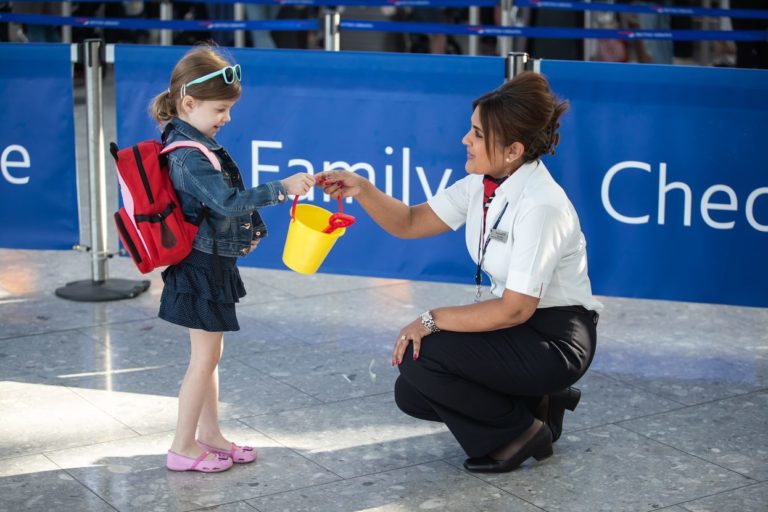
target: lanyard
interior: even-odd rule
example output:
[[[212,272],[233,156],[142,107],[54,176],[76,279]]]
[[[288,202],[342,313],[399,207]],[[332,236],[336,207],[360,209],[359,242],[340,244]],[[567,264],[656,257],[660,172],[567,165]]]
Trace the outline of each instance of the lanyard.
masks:
[[[508,202],[505,202],[504,206],[500,213],[497,217],[484,243],[483,242],[483,236],[485,229],[485,214],[483,218],[479,240],[477,263],[475,277],[476,291],[475,302],[480,302],[481,294],[482,275],[481,272],[485,254],[493,232],[498,226],[509,204]]]

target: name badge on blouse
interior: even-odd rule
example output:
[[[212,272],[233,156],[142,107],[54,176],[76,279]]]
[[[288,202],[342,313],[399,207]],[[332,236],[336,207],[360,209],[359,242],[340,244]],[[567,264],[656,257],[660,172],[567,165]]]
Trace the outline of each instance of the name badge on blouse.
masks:
[[[508,239],[508,232],[497,229],[491,229],[490,234],[490,239],[502,242],[502,243],[506,243]]]

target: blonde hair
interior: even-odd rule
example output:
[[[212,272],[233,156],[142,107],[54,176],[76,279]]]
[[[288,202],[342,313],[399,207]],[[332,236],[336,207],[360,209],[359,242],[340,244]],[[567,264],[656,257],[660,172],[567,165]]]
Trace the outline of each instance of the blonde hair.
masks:
[[[174,117],[178,117],[182,86],[198,78],[219,70],[231,64],[229,60],[225,57],[213,46],[206,44],[190,49],[175,66],[171,74],[170,87],[155,97],[150,104],[150,114],[160,125],[164,125]],[[230,84],[226,84],[221,76],[192,86],[185,94],[199,100],[236,100],[240,98],[242,90],[240,80],[235,80]]]

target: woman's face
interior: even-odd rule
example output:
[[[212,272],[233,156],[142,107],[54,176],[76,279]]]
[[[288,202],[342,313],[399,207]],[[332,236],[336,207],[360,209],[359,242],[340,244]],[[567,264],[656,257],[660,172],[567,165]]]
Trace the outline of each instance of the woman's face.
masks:
[[[467,158],[465,166],[465,170],[470,174],[488,175],[496,177],[506,176],[508,172],[505,168],[505,161],[503,149],[496,144],[492,145],[492,156],[486,150],[486,137],[490,135],[485,132],[481,124],[480,118],[479,107],[476,107],[471,118],[471,127],[467,134],[462,138],[462,143],[467,146]]]

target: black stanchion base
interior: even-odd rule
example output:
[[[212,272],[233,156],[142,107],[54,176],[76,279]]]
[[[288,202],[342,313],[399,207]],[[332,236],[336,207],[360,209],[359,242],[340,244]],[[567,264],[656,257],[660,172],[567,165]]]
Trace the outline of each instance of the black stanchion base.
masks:
[[[150,280],[133,281],[124,279],[107,279],[104,281],[99,282],[91,280],[86,280],[71,282],[60,288],[56,289],[55,294],[59,297],[73,301],[86,302],[98,302],[118,300],[133,298],[139,295],[148,289],[150,285]]]

